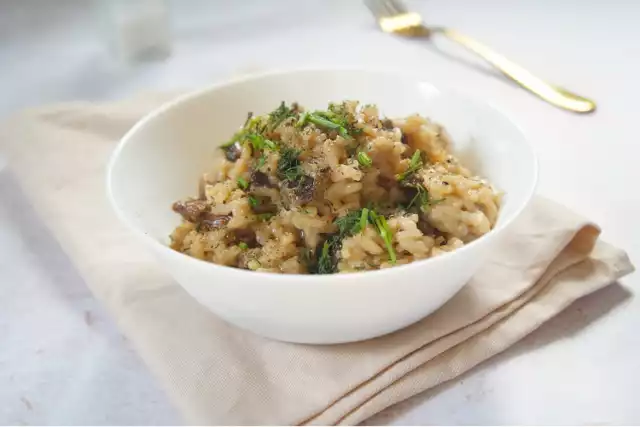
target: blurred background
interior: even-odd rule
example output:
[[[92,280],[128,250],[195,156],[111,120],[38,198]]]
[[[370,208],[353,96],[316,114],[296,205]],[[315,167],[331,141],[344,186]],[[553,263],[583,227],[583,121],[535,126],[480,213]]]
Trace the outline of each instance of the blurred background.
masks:
[[[382,66],[418,70],[431,80],[438,80],[473,91],[480,82],[485,90],[475,90],[482,95],[505,100],[512,87],[478,74],[475,70],[460,65],[428,43],[396,39],[380,32],[361,0],[48,0],[0,0],[0,85],[3,95],[0,101],[0,114],[35,104],[74,99],[98,100],[116,98],[141,90],[194,88],[229,75],[269,68],[321,64]],[[604,2],[571,0],[558,1],[544,0],[424,0],[407,2],[410,9],[420,11],[430,24],[450,26],[469,34],[552,81],[570,83],[572,89],[598,99],[592,82],[601,78],[614,86],[616,82],[606,77],[600,68],[615,61],[618,51],[635,51],[634,40],[626,36],[635,23],[633,1]],[[164,59],[121,61],[127,52],[145,44],[145,34],[150,32],[161,38],[166,35],[168,55]],[[590,62],[596,53],[599,63],[585,72],[584,65]],[[606,39],[596,29],[609,22]],[[445,51],[449,54],[461,52],[448,44]],[[533,105],[540,105],[527,96],[521,97]],[[166,13],[166,29],[162,23],[161,13]]]

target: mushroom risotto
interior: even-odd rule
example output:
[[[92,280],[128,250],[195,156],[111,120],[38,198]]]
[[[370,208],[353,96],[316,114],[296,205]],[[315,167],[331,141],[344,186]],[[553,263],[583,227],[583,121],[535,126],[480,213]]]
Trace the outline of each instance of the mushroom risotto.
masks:
[[[184,220],[171,234],[171,248],[197,258],[238,268],[277,273],[326,274],[380,269],[431,257],[458,248],[490,231],[497,221],[500,196],[487,181],[474,175],[449,152],[449,140],[443,128],[425,118],[415,115],[400,119],[380,118],[376,106],[347,101],[330,105],[323,111],[308,111],[295,103],[288,105],[284,103],[267,115],[254,116],[250,112],[244,125],[221,149],[224,155],[219,166],[201,178],[198,197],[175,202],[173,208]]]

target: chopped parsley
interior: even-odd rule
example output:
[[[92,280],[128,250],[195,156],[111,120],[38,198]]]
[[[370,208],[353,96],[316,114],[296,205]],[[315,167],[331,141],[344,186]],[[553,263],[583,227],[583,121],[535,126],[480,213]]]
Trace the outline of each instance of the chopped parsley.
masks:
[[[263,167],[266,162],[266,156],[267,155],[263,154],[257,160],[256,165],[258,170],[259,169]]]
[[[253,112],[248,112],[247,117],[245,121],[244,125],[245,129],[249,124],[251,121],[253,117]]]
[[[375,211],[370,211],[370,217],[373,224],[376,228],[379,234],[383,240],[387,249],[389,256],[389,261],[393,264],[395,264],[397,260],[396,254],[392,242],[393,234],[388,225],[386,220],[384,216],[376,213]]]
[[[305,175],[301,166],[297,166],[286,170],[283,175],[285,180],[294,183],[301,181],[305,176]]]
[[[416,150],[412,156],[408,167],[405,171],[400,174],[396,175],[397,181],[402,181],[417,171],[423,164],[422,158],[420,150]]]
[[[338,227],[338,232],[328,237],[325,241],[320,251],[316,264],[309,263],[309,272],[317,274],[331,274],[337,272],[338,254],[344,238],[351,236],[360,232],[363,228],[362,215],[368,217],[369,209],[365,209],[352,211],[341,217],[335,219],[334,224]],[[364,222],[364,227],[366,227],[367,222]]]
[[[418,207],[418,208],[423,210],[428,207],[434,205],[443,201],[445,199],[432,199],[430,194],[427,188],[421,183],[413,183],[405,182],[404,185],[405,188],[411,188],[415,190],[415,194],[410,201],[406,208],[407,211],[414,207]]]
[[[295,116],[295,111],[290,106],[289,108],[283,100],[277,109],[269,113],[268,130],[272,131],[278,127],[285,120],[290,117]]]
[[[372,160],[365,152],[362,151],[357,154],[357,159],[359,163],[361,166],[366,168],[371,167],[373,163]]]
[[[246,139],[248,139],[252,145],[253,149],[256,151],[267,149],[272,151],[276,151],[278,147],[276,143],[266,138],[260,134],[251,133],[251,134],[246,135]]]
[[[242,144],[248,141],[252,144],[252,148],[256,151],[267,149],[274,151],[278,149],[277,145],[275,142],[268,139],[263,135],[271,123],[271,115],[269,116],[269,120],[264,116],[253,116],[253,112],[249,112],[243,127],[234,134],[230,140],[220,146],[223,149],[227,149],[237,143]]]
[[[234,134],[232,138],[228,141],[222,144],[219,148],[224,149],[226,149],[230,147],[236,143],[242,141],[245,135],[244,129],[242,129]]]
[[[280,153],[280,157],[278,161],[278,174],[280,179],[289,181],[290,182],[299,182],[305,175],[301,165],[301,162],[298,156],[300,155],[300,151],[292,148],[283,148]]]
[[[238,242],[238,247],[242,250],[247,250],[248,248],[248,244],[244,242],[240,242],[239,244]]]
[[[300,117],[296,125],[298,127],[303,127],[308,121],[324,129],[335,131],[341,136],[346,139],[352,139],[363,131],[353,125],[354,119],[350,113],[346,109],[344,104],[330,104],[327,110],[319,110],[312,113],[303,113]]]
[[[240,188],[244,190],[246,190],[249,186],[249,182],[248,184],[247,180],[242,177],[240,177],[237,179],[237,183]]]
[[[316,274],[334,274],[337,270],[337,254],[341,245],[341,240],[340,236],[334,235],[326,239],[323,245],[318,258],[317,264],[314,269]]]
[[[366,227],[369,222],[369,209],[364,207],[361,211],[360,224],[360,230],[358,231],[363,231]]]
[[[360,214],[361,214],[359,210],[354,210],[341,217],[335,219],[334,224],[338,227],[338,231],[341,237],[347,237],[353,234],[357,234],[360,230]]]
[[[300,116],[295,126],[298,128],[300,128],[304,126],[308,120],[309,114],[308,112],[303,112]]]
[[[259,200],[252,196],[249,196],[248,199],[249,204],[251,207],[255,207],[259,205],[260,204]]]
[[[352,114],[348,112],[344,102],[339,104],[331,103],[330,102],[327,114],[331,114],[331,120],[338,123],[346,129],[351,136],[357,136],[362,133],[362,129],[357,127],[354,125],[355,119]]]
[[[393,234],[388,225],[384,216],[369,208],[362,208],[362,209],[351,211],[345,215],[334,220],[334,224],[338,227],[338,232],[327,238],[322,247],[318,256],[318,260],[316,264],[308,263],[310,272],[317,274],[330,274],[336,272],[338,259],[337,255],[344,239],[352,236],[361,232],[366,228],[368,224],[372,224],[383,240],[389,255],[389,260],[392,264],[396,264],[397,258],[396,253],[392,243]]]
[[[318,126],[326,129],[333,130],[337,131],[339,135],[346,139],[350,139],[351,137],[348,132],[346,128],[339,123],[333,121],[326,117],[326,115],[321,112],[316,112],[308,115],[308,121]]]
[[[259,116],[255,118],[250,111],[243,127],[234,134],[230,140],[220,146],[220,148],[225,149],[229,148],[237,142],[241,144],[245,142],[251,135],[259,135],[263,133],[265,129],[264,118]]]
[[[414,206],[422,207],[428,205],[430,197],[428,190],[421,184],[417,184],[409,186],[415,189],[416,193],[407,206],[406,209],[409,210]]]
[[[333,243],[333,239],[328,239],[324,242],[318,262],[317,270],[318,274],[329,274],[334,273],[333,263],[332,263],[330,255],[330,248]]]

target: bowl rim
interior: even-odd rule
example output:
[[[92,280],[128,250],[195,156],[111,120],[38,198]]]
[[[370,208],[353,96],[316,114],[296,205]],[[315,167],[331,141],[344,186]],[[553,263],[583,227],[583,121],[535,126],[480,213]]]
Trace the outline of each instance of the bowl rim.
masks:
[[[330,66],[332,67],[307,67],[280,69],[273,69],[230,77],[203,87],[185,93],[165,102],[146,114],[133,125],[118,142],[107,163],[106,180],[106,189],[109,202],[118,219],[137,235],[154,247],[173,257],[179,257],[197,268],[209,268],[213,272],[231,275],[253,275],[258,281],[262,278],[271,280],[277,278],[281,285],[299,284],[300,279],[309,282],[307,286],[314,283],[326,286],[330,284],[327,279],[331,279],[342,282],[360,283],[358,279],[376,276],[397,275],[404,271],[438,263],[442,263],[460,253],[468,251],[490,238],[494,238],[513,223],[530,203],[537,187],[539,175],[539,164],[538,157],[528,134],[519,123],[495,103],[443,85],[435,85],[413,73],[395,69]],[[428,85],[441,94],[450,94],[493,111],[506,120],[520,133],[532,163],[533,177],[523,200],[511,217],[502,224],[499,229],[494,228],[477,239],[450,252],[446,252],[435,257],[418,260],[409,263],[381,269],[354,272],[318,275],[310,274],[290,274],[254,271],[218,264],[192,257],[172,249],[135,226],[127,217],[116,201],[113,194],[113,169],[122,151],[140,129],[178,105],[222,88],[245,82],[258,80],[275,76],[291,75],[308,72],[312,73],[355,72],[380,75],[386,75],[399,79],[410,79],[418,83]]]

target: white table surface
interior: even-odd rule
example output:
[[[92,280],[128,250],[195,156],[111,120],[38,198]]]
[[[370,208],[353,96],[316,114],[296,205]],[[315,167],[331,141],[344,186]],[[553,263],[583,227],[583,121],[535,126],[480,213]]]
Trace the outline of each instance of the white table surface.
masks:
[[[482,1],[436,0],[410,3],[433,23],[451,26],[472,35],[543,76],[599,101],[598,113],[588,116],[572,115],[549,106],[494,75],[480,72],[465,62],[442,53],[431,44],[397,39],[379,33],[360,1],[197,1],[169,1],[174,32],[172,55],[164,61],[125,66],[114,61],[105,51],[104,40],[96,34],[96,14],[87,0],[0,0],[0,117],[24,107],[67,100],[104,100],[121,98],[138,91],[191,89],[236,73],[278,67],[335,64],[401,68],[421,73],[433,83],[457,88],[486,99],[510,112],[534,140],[542,163],[539,192],[559,200],[602,225],[605,239],[627,249],[633,261],[640,257],[640,195],[634,188],[640,180],[638,129],[640,85],[640,1],[487,0]],[[0,424],[178,424],[183,421],[107,313],[93,297],[32,212],[25,215],[23,197],[0,172],[0,390]],[[372,422],[402,424],[586,424],[640,423],[638,392],[640,388],[640,301],[632,296],[640,280],[638,274],[581,301],[511,349],[433,393],[422,394],[375,418]],[[439,42],[439,47],[457,55],[459,51]]]

